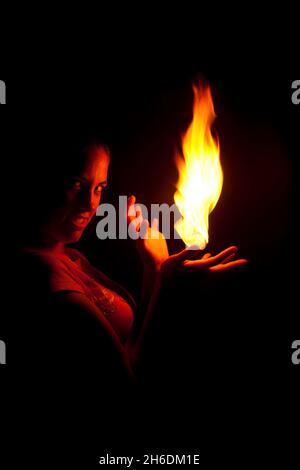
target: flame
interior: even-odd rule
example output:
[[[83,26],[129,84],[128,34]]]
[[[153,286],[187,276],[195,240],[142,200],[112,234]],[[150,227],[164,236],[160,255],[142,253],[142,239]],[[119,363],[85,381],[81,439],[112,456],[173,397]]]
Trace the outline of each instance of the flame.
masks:
[[[182,217],[175,225],[176,230],[187,246],[197,244],[201,250],[205,248],[208,242],[208,221],[209,215],[216,205],[221,193],[223,181],[223,174],[220,159],[219,141],[212,136],[211,127],[216,116],[209,86],[205,87],[200,86],[193,86],[194,96],[193,119],[182,140],[183,158],[178,155],[176,161],[179,177],[177,184],[177,190],[174,199]]]

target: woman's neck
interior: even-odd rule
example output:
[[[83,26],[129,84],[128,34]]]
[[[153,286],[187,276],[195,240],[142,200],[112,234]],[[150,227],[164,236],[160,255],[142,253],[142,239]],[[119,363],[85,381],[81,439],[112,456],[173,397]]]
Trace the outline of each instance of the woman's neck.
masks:
[[[45,246],[47,250],[54,254],[66,254],[66,251],[65,246],[63,242],[52,242],[54,243],[49,243],[46,245]]]
[[[58,241],[55,240],[50,237],[46,236],[43,233],[42,236],[37,243],[35,243],[36,247],[43,250],[50,252],[54,254],[66,254],[66,250],[64,242]]]

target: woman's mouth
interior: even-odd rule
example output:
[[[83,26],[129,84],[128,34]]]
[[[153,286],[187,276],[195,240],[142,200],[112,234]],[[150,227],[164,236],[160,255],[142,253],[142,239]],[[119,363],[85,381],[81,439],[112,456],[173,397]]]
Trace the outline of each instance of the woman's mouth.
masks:
[[[89,217],[80,216],[73,216],[70,220],[72,227],[78,230],[81,230],[85,228],[89,221]]]

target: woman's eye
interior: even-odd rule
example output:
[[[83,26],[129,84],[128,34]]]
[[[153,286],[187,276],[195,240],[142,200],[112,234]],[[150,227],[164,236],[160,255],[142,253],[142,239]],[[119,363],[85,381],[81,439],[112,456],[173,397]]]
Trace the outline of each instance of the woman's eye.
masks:
[[[96,189],[96,193],[100,194],[102,192],[103,188],[102,186],[98,186]]]
[[[74,180],[72,179],[66,182],[66,189],[69,190],[76,190],[76,191],[81,189],[82,185],[82,183],[78,180]]]
[[[71,187],[72,185],[72,189],[79,190],[81,189],[81,185],[82,186],[80,181],[75,181],[77,180],[73,181]]]

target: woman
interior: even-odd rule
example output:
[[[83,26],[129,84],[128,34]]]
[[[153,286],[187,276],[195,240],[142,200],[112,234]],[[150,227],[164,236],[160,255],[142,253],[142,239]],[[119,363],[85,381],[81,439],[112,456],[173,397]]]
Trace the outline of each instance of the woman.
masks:
[[[135,319],[135,302],[127,291],[91,265],[85,257],[77,250],[68,246],[78,242],[87,226],[91,221],[101,201],[102,192],[107,185],[110,158],[108,149],[101,143],[94,144],[68,151],[69,158],[63,155],[61,161],[67,162],[67,169],[55,168],[55,182],[50,189],[50,198],[40,200],[43,216],[35,230],[34,239],[23,252],[21,265],[24,269],[24,278],[30,279],[25,290],[30,302],[34,299],[37,314],[34,322],[43,320],[39,353],[52,351],[50,356],[53,360],[53,348],[60,362],[92,364],[96,363],[105,374],[133,379],[138,372],[143,352],[149,345],[149,332],[155,319],[155,309],[166,279],[170,280],[176,271],[188,272],[225,270],[245,264],[245,260],[233,260],[237,251],[237,247],[230,247],[215,256],[207,254],[200,258],[200,251],[188,249],[169,257],[167,245],[163,235],[159,233],[156,226],[150,227],[147,220],[137,223],[141,216],[139,208],[135,206],[135,199],[132,195],[128,201],[128,223],[132,222],[137,230],[141,230],[148,235],[143,239],[139,238],[136,242],[143,264],[144,272],[143,289],[139,312]],[[45,318],[45,303],[47,307],[47,327],[44,322]],[[47,177],[49,182],[49,169],[47,169]]]

